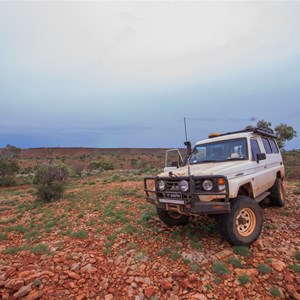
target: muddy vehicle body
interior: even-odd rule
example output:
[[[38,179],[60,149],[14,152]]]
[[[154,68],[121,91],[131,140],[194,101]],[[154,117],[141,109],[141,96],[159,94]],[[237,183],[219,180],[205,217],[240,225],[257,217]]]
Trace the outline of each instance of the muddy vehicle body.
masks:
[[[269,197],[270,205],[284,206],[284,192],[283,183],[285,172],[282,157],[276,142],[276,136],[273,132],[256,128],[249,130],[244,130],[222,134],[211,134],[208,139],[197,142],[193,150],[187,150],[187,159],[183,160],[178,149],[178,159],[165,166],[164,172],[156,176],[144,177],[144,187],[147,201],[155,206],[159,217],[167,226],[182,225],[187,224],[191,216],[198,216],[202,214],[215,216],[221,235],[229,242],[234,245],[249,245],[257,239],[261,232],[263,221],[262,213],[259,203]]]

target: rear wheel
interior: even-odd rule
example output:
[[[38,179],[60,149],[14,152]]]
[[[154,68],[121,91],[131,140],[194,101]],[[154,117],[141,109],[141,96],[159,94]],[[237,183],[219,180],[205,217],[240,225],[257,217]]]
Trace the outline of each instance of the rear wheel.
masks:
[[[230,212],[227,214],[221,215],[217,217],[217,221],[220,233],[228,242],[234,245],[242,245],[246,246],[252,244],[260,235],[262,228],[263,219],[261,210],[258,204],[252,199],[248,197],[244,196],[240,196],[237,198],[232,200],[231,204],[232,204]]]
[[[171,227],[177,225],[186,225],[189,221],[190,217],[185,215],[180,214],[176,212],[163,210],[159,208],[157,208],[157,213],[160,219],[167,225]]]
[[[285,204],[285,200],[283,183],[281,179],[279,178],[277,178],[274,185],[273,186],[270,190],[270,193],[272,194],[269,195],[270,203],[272,206],[276,206],[283,207]]]

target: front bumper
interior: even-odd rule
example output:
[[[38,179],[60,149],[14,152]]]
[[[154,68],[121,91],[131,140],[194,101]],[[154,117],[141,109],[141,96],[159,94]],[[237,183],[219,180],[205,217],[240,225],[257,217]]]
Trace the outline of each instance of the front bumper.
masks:
[[[229,187],[227,178],[224,176],[193,176],[176,177],[144,177],[144,190],[146,194],[146,201],[164,210],[174,210],[187,215],[212,214],[218,214],[227,213],[230,211],[229,192]],[[199,183],[206,179],[211,179],[214,183],[219,178],[223,178],[225,181],[225,189],[219,192],[215,187],[211,192],[207,192],[199,188]],[[177,190],[177,183],[182,180],[185,180],[189,182],[189,191],[185,192],[181,192]],[[163,192],[157,191],[157,180],[166,180],[168,183],[169,189]],[[171,199],[165,196],[171,193],[180,194],[180,199]],[[208,197],[212,199],[211,201],[200,201],[201,197],[206,198]]]

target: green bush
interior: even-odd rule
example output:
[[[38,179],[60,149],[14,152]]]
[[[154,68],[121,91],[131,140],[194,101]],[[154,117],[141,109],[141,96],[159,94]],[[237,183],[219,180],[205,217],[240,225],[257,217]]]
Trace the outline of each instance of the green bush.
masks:
[[[32,253],[37,254],[51,254],[51,252],[49,248],[46,244],[41,243],[36,245],[31,249],[31,251]]]
[[[108,161],[92,161],[90,164],[90,171],[96,170],[101,171],[114,170],[114,164],[112,162]]]
[[[190,269],[192,272],[196,272],[196,273],[200,271],[200,268],[198,264],[194,263],[190,265]]]
[[[259,264],[258,267],[259,272],[263,274],[267,274],[272,272],[272,268],[270,266],[263,264]]]
[[[0,157],[0,186],[14,186],[16,183],[14,176],[19,170],[19,167],[17,162],[15,158],[12,156],[7,155],[7,156],[2,153]]]
[[[281,298],[282,294],[279,288],[275,286],[273,286],[269,288],[269,292],[275,297]]]
[[[242,268],[243,266],[241,260],[239,258],[232,256],[233,257],[229,257],[227,261],[229,263],[235,267],[238,268]]]
[[[1,178],[0,179],[0,186],[6,187],[15,186],[16,186],[16,179],[14,177],[10,176],[6,176]]]
[[[246,257],[250,256],[250,252],[248,248],[243,246],[234,246],[233,249],[235,254],[238,254],[242,256],[246,256]]]
[[[57,200],[61,198],[65,190],[69,173],[68,169],[64,164],[55,165],[49,164],[51,165],[43,165],[39,167],[36,171],[34,176],[33,183],[36,189],[36,195],[38,199],[42,201],[49,202],[52,200]]]
[[[224,263],[217,261],[216,261],[212,263],[213,270],[216,274],[221,275],[229,273],[229,271]]]
[[[239,276],[238,275],[238,280],[240,284],[240,285],[244,285],[250,282],[251,280],[251,279],[248,275],[244,274],[243,274]]]
[[[294,265],[289,265],[289,268],[298,273],[300,273],[300,265],[296,264]]]

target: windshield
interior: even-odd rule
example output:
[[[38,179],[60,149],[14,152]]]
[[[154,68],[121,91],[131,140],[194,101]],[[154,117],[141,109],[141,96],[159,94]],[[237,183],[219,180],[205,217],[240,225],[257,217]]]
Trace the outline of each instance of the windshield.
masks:
[[[248,159],[247,142],[248,141],[244,138],[240,139],[226,140],[204,144],[198,145],[195,146],[189,159],[190,164],[193,164],[209,162],[216,162],[236,160],[244,160]]]

